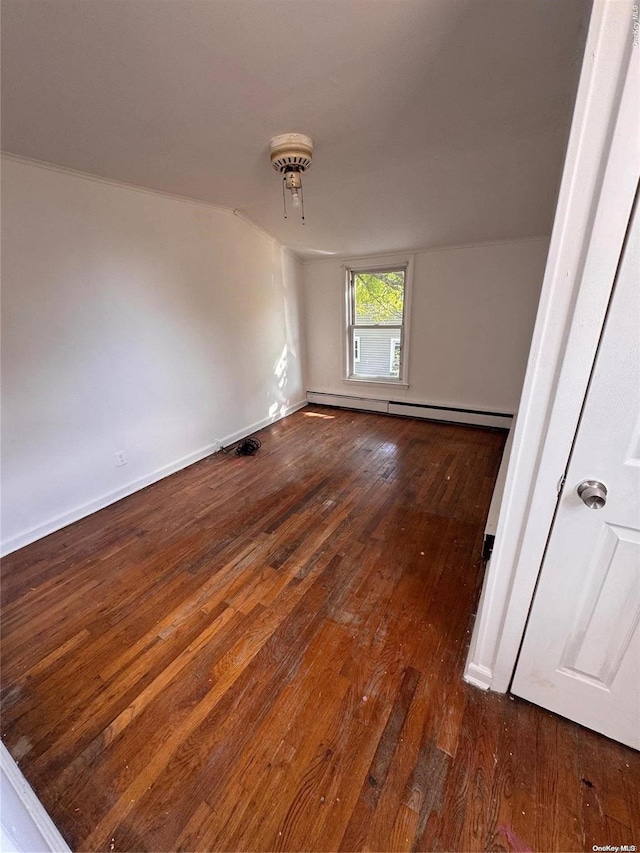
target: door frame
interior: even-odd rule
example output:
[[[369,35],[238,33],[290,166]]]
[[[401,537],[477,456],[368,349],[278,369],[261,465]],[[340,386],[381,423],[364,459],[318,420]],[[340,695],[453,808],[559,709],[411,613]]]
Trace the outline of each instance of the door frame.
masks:
[[[10,754],[4,743],[0,742],[0,789],[2,805],[0,812],[0,850],[13,851],[50,851],[54,853],[71,853],[70,849]]]
[[[464,680],[484,689],[506,692],[510,685],[551,526],[592,369],[640,175],[640,62],[638,6],[631,0],[593,0],[578,89],[541,294],[518,414],[492,556],[487,569],[465,670]]]

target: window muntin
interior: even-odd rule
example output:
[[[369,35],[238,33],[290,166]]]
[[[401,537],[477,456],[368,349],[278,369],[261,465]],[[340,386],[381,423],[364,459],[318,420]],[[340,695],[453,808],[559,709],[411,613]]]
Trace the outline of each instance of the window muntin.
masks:
[[[403,353],[406,297],[406,267],[400,266],[381,269],[349,270],[348,285],[348,315],[349,357],[348,378],[394,382],[403,382]]]

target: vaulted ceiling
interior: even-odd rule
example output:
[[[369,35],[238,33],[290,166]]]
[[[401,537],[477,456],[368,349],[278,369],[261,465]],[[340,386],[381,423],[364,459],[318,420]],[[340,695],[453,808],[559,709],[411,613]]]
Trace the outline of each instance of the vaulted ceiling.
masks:
[[[2,148],[6,151],[120,181],[236,208],[302,257],[369,253],[542,235],[550,231],[586,28],[587,0],[4,0],[2,26]],[[290,131],[304,132],[315,140],[314,163],[304,180],[307,225],[283,216],[280,178],[269,166],[268,145],[271,136]]]

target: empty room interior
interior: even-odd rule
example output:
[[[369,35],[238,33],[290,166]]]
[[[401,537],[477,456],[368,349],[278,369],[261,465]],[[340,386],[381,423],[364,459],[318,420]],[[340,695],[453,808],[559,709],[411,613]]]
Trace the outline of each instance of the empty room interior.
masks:
[[[1,850],[13,851],[635,851],[640,843],[640,222],[638,211],[640,66],[638,6],[623,0],[2,0],[2,516]]]

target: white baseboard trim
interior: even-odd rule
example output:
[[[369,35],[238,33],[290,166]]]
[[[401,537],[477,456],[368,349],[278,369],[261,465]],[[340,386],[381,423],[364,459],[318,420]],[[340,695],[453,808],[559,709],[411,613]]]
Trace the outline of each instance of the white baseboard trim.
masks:
[[[247,427],[230,434],[221,439],[219,443],[222,447],[226,447],[279,420],[303,408],[309,404],[306,399],[302,401],[285,407],[277,414],[273,416],[268,416]]]
[[[389,402],[389,414],[401,415],[451,423],[457,423],[465,425],[473,425],[509,429],[513,418],[511,414],[489,412],[424,405],[418,405]]]
[[[85,503],[42,524],[29,529],[3,542],[0,554],[5,556],[15,551],[100,510],[172,474],[197,462],[221,449],[221,444],[216,441],[202,448],[127,484],[120,488],[107,493],[91,501]]]
[[[316,404],[367,411],[383,413],[388,413],[388,408],[389,404],[388,400],[380,400],[369,398],[364,398],[347,395],[338,395],[320,392],[310,392],[306,393],[308,402]]]
[[[70,849],[8,751],[4,744],[0,744],[0,790],[2,801],[1,820],[2,840],[0,849],[5,850],[14,849],[23,853],[30,851],[53,851],[53,853],[67,853]]]
[[[338,407],[391,414],[459,424],[484,426],[510,429],[514,415],[507,413],[500,413],[427,404],[405,403],[394,401],[308,391],[307,400],[312,403]]]
[[[286,406],[276,415],[267,417],[222,439],[215,441],[124,486],[110,492],[16,535],[2,542],[0,549],[0,556],[5,556],[102,509],[142,489],[219,451],[224,447],[295,412],[307,405],[307,400]]]
[[[463,675],[463,680],[472,685],[483,690],[489,690],[491,686],[492,676],[492,671],[485,667],[475,664],[468,664]]]

